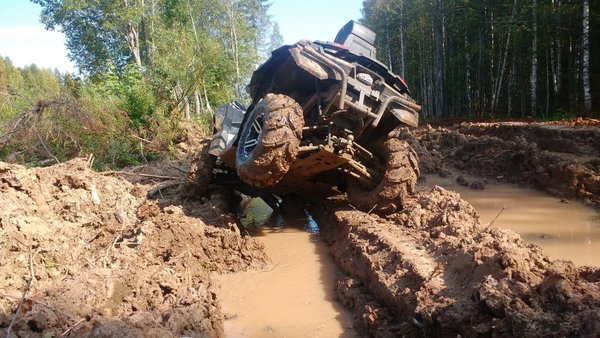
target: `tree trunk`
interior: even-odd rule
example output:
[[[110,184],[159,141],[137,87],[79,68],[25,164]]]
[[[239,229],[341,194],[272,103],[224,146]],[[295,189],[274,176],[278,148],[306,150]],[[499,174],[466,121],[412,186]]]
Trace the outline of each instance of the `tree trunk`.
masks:
[[[510,45],[511,33],[511,26],[509,26],[507,34],[506,41],[504,46],[504,55],[502,56],[503,49],[500,47],[500,56],[499,61],[501,64],[498,68],[498,74],[497,74],[493,92],[491,113],[494,114],[497,108],[498,102],[501,92],[502,87],[503,77],[505,70],[508,53]],[[513,22],[516,9],[517,0],[514,0],[511,15],[510,21]]]
[[[592,101],[590,83],[590,71],[589,48],[589,0],[583,0],[583,24],[582,47],[582,76],[583,80],[584,108],[583,112],[585,116],[589,116],[591,112]]]
[[[552,64],[554,65],[552,81],[553,81],[553,89],[555,94],[555,98],[558,96],[561,90],[562,76],[562,48],[561,31],[562,21],[560,18],[560,8],[561,4],[560,0],[556,0],[556,7],[555,16],[557,17],[555,38],[555,51],[551,54],[551,58],[555,54],[555,56]]]
[[[241,81],[239,61],[238,39],[236,25],[236,20],[234,8],[233,0],[229,0],[227,4],[227,9],[230,22],[230,30],[231,46],[236,74],[236,79],[234,87],[236,97],[239,98],[241,97]]]
[[[126,33],[126,40],[128,44],[128,47],[134,60],[140,69],[142,65],[140,51],[139,34],[138,29],[135,25],[134,20],[130,20],[127,22]],[[124,0],[125,9],[126,8],[130,7],[128,0]],[[143,0],[142,5],[143,7]]]
[[[204,94],[206,105],[206,107],[207,111],[212,112],[212,108],[209,101],[207,93],[206,86],[203,86]]]
[[[478,103],[477,101],[478,116],[482,116],[484,108],[484,93],[483,86],[484,86],[483,71],[483,27],[480,26],[479,29],[478,61],[477,68],[477,78],[478,82],[477,87],[477,97]]]
[[[471,106],[472,108],[471,95],[471,91],[470,68],[470,62],[468,53],[465,53],[465,67],[466,71],[465,78],[466,79],[465,83],[466,91],[465,90],[467,105],[467,113],[470,118],[472,115]],[[465,31],[464,38],[464,43],[465,51],[469,50],[468,49],[468,40],[466,32]]]
[[[190,107],[188,99],[179,81],[177,81],[174,91],[179,105],[184,107],[183,108],[184,117],[187,121],[191,118],[190,113]]]
[[[508,85],[508,104],[507,113],[508,117],[510,117],[512,113],[512,95],[513,89],[515,86],[516,79],[517,75],[516,58],[516,53],[513,53],[512,57],[512,61],[510,75]]]
[[[195,109],[195,113],[196,117],[200,116],[201,114],[202,109],[201,98],[198,90],[195,90],[194,95],[195,103],[194,107]]]
[[[435,0],[433,17],[434,39],[434,59],[435,81],[435,112],[436,116],[446,116],[446,108],[444,104],[444,94],[443,71],[442,44],[442,31],[441,4],[441,0]]]
[[[404,0],[401,0],[400,7],[399,37],[400,53],[400,74],[404,79],[405,75],[405,61],[404,40]]]
[[[537,93],[537,31],[537,15],[536,10],[537,6],[536,4],[536,0],[532,0],[532,51],[531,74],[530,79],[531,101],[531,108],[530,112],[532,117],[535,117],[536,113],[536,109],[537,101],[536,103]]]
[[[137,29],[134,25],[133,21],[129,20],[127,28],[127,40],[129,49],[131,53],[136,64],[140,67],[142,66],[141,58],[140,54],[139,35]]]

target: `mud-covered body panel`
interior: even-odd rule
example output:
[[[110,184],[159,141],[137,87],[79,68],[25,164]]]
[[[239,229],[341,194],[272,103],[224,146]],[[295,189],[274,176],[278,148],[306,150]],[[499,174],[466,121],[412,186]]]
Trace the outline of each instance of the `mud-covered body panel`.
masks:
[[[386,168],[370,149],[377,143],[384,143],[390,131],[403,126],[414,127],[418,126],[418,113],[421,107],[410,98],[410,93],[403,79],[389,70],[385,65],[372,58],[375,54],[374,46],[364,49],[363,42],[375,39],[368,36],[352,35],[360,24],[356,23],[350,26],[351,33],[344,33],[353,44],[349,47],[333,43],[303,41],[274,50],[270,58],[255,71],[248,86],[248,91],[252,100],[245,112],[231,105],[220,110],[218,114],[225,112],[222,128],[218,130],[211,146],[211,154],[217,154],[223,163],[236,171],[241,181],[263,193],[283,195],[294,192],[309,196],[345,192],[349,180],[356,180],[368,187],[374,186],[372,181],[380,180]],[[297,154],[289,165],[264,169],[259,172],[272,173],[273,180],[260,179],[268,184],[253,184],[255,175],[240,175],[239,156],[244,153],[248,158],[271,158],[268,149],[280,149],[284,138],[275,145],[265,147],[265,135],[271,135],[271,130],[285,125],[291,130],[302,130],[300,142],[287,152]],[[269,112],[264,110],[264,101],[273,95],[286,97],[279,102],[285,106],[297,105],[300,109],[302,123],[297,126],[282,115],[274,119],[268,118]],[[273,109],[287,109],[274,103]],[[236,130],[238,135],[232,140],[231,136]],[[261,152],[261,156],[254,156],[254,152]]]

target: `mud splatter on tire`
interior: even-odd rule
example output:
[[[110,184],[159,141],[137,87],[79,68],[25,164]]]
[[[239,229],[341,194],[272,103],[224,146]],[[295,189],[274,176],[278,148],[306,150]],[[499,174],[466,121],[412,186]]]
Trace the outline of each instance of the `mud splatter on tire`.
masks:
[[[291,164],[295,160],[302,135],[302,130],[304,123],[302,108],[290,97],[280,94],[267,94],[251,112],[243,127],[239,142],[236,158],[238,175],[245,182],[257,188],[269,187],[280,181],[288,171]],[[254,123],[262,129],[257,140],[250,138]],[[257,142],[255,147],[251,149],[245,149],[249,141],[251,143]]]
[[[362,184],[355,180],[350,180],[347,191],[349,202],[362,210],[368,211],[371,210],[381,214],[388,214],[396,211],[402,208],[405,200],[414,192],[417,180],[419,176],[418,157],[416,153],[408,143],[402,140],[395,138],[390,138],[381,145],[375,148],[375,155],[381,157],[382,162],[385,166],[385,171],[379,182],[373,187],[369,189],[365,188]]]

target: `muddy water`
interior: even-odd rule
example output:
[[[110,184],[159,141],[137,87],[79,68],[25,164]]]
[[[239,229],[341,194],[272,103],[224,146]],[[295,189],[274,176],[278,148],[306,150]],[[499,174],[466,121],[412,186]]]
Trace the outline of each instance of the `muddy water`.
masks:
[[[437,185],[458,192],[462,198],[471,203],[480,214],[482,223],[486,224],[493,221],[492,226],[510,229],[518,233],[527,241],[540,245],[546,254],[555,259],[568,259],[579,265],[588,265],[600,267],[600,213],[577,202],[563,203],[559,199],[537,191],[506,184],[486,184],[484,190],[475,190],[459,185],[455,182],[456,174],[451,178],[442,178],[431,175],[426,177],[426,182],[422,185],[429,186]],[[474,179],[463,175],[470,182]]]
[[[248,226],[257,226],[257,232],[254,236],[264,243],[267,253],[274,263],[263,271],[254,271],[220,276],[216,278],[221,284],[220,298],[223,312],[226,316],[225,329],[227,337],[358,337],[352,328],[352,315],[343,308],[335,299],[334,288],[337,270],[325,244],[318,239],[316,224],[310,218],[303,215],[292,217],[271,216],[271,210],[260,200],[252,198],[241,221]]]

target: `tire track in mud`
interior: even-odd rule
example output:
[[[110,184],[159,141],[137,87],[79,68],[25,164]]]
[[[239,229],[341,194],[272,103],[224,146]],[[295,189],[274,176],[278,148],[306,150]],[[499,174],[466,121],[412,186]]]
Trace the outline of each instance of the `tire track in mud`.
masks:
[[[549,260],[538,246],[526,243],[512,231],[490,228],[481,224],[474,208],[455,193],[436,187],[431,190],[418,192],[403,211],[385,219],[351,209],[343,200],[331,200],[313,210],[322,232],[322,236],[330,245],[332,254],[346,276],[339,279],[337,286],[338,295],[343,303],[354,311],[360,329],[370,336],[389,337],[402,335],[453,336],[499,335],[504,336],[556,336],[575,335],[592,336],[600,333],[600,269],[578,268],[569,262]]]

